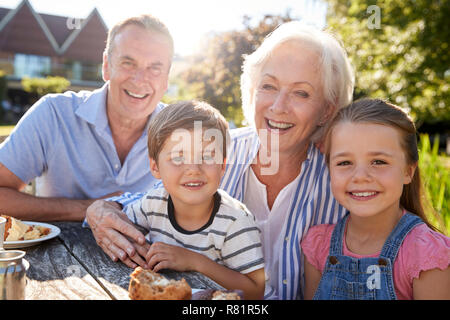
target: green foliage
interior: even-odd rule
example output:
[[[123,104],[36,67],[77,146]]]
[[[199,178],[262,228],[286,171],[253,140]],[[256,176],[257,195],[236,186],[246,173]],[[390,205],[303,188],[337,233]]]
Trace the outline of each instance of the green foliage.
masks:
[[[190,65],[192,65],[179,75],[180,82],[179,85],[183,90],[183,95],[206,101],[221,111],[226,118],[233,121],[239,126],[243,123],[244,119],[241,108],[240,83],[241,68],[242,66],[244,55],[253,52],[261,43],[266,35],[273,31],[275,27],[284,22],[292,20],[288,12],[283,16],[277,16],[267,15],[253,27],[251,18],[245,16],[243,21],[244,27],[242,30],[237,30],[220,33],[212,35],[205,44],[204,49],[197,55],[191,58]]]
[[[23,78],[21,82],[23,87],[25,91],[36,94],[40,97],[50,93],[60,93],[67,89],[71,82],[63,77],[55,76],[48,76],[45,78],[26,78],[28,77]]]
[[[450,179],[449,175],[450,169],[450,158],[443,154],[439,156],[439,137],[436,135],[432,146],[428,134],[421,134],[419,144],[419,166],[421,173],[421,179],[424,185],[425,198],[431,207],[425,207],[426,213],[432,224],[438,227],[442,231],[446,231],[448,235],[450,231],[450,204],[448,200],[450,197]]]
[[[193,84],[188,88],[181,79],[177,76],[174,77],[174,78],[170,80],[171,84],[172,85],[177,87],[177,92],[174,94],[166,93],[166,95],[160,100],[163,102],[167,104],[174,103],[179,101],[188,100],[193,100],[198,99],[200,98],[196,96],[195,92],[197,92]]]
[[[355,98],[366,96],[388,99],[404,108],[409,108],[419,127],[422,122],[444,121],[450,124],[450,98],[449,94],[450,64],[450,53],[449,49],[450,31],[448,20],[450,13],[450,1],[432,0],[376,1],[364,0],[327,0],[329,5],[327,19],[329,27],[342,41],[355,68],[356,74]],[[368,9],[369,5],[376,5],[379,9],[380,25],[374,26],[376,12]]]

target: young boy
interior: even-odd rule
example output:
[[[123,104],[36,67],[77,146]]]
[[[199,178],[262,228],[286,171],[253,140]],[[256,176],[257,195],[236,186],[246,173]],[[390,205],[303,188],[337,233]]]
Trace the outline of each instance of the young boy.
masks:
[[[167,268],[179,271],[196,271],[202,273],[227,289],[239,289],[243,291],[245,299],[263,299],[265,276],[260,234],[254,219],[245,206],[222,190],[218,189],[220,181],[225,169],[226,152],[227,122],[219,112],[205,102],[189,101],[169,105],[153,118],[149,124],[148,145],[151,171],[154,177],[162,180],[162,184],[149,191],[141,198],[124,207],[124,211],[133,222],[147,231],[146,238],[152,244],[145,258],[149,267],[155,271]]]

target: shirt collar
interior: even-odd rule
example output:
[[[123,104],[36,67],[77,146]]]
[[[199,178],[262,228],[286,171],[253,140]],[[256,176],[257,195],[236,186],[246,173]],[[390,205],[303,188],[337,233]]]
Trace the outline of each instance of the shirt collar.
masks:
[[[82,103],[78,107],[75,113],[84,120],[93,125],[98,133],[103,136],[111,136],[111,133],[106,112],[106,107],[107,95],[109,88],[109,80],[99,89],[95,90],[85,97]],[[151,118],[162,110],[166,105],[163,103],[159,102],[150,116],[148,120],[143,133],[137,144],[141,147],[147,147],[147,133],[150,121]]]
[[[80,104],[75,112],[79,117],[92,124],[96,127],[106,127],[108,124],[106,113],[106,101],[109,83],[110,82],[106,82],[101,88],[95,90],[85,97],[82,103]]]
[[[75,112],[78,116],[97,127],[104,128],[108,126],[108,121],[106,111],[106,107],[107,95],[109,88],[109,80],[102,87],[91,92],[92,93],[86,96]],[[145,131],[147,131],[149,126],[150,120],[153,116],[160,112],[166,105],[165,103],[159,102],[150,116],[145,128]]]

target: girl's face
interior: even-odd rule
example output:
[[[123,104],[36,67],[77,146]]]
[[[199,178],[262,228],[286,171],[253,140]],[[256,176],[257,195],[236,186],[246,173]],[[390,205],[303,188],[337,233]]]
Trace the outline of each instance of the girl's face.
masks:
[[[394,214],[398,212],[400,205],[400,199],[403,189],[403,185],[411,182],[416,166],[407,164],[404,152],[400,144],[401,136],[398,130],[388,126],[378,124],[341,122],[333,130],[331,136],[330,161],[330,170],[332,191],[335,197],[351,214],[362,217],[370,217],[379,214]]]

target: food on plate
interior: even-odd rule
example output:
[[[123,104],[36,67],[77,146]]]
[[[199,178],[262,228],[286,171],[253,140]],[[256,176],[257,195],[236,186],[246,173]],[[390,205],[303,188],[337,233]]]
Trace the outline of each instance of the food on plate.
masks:
[[[36,225],[30,225],[24,223],[18,219],[6,215],[2,215],[2,217],[6,218],[4,237],[4,241],[9,242],[7,241],[12,241],[33,240],[38,239],[50,233],[50,228],[45,227]]]
[[[131,277],[128,290],[130,299],[135,300],[191,300],[192,292],[191,288],[184,278],[180,280],[170,280],[159,274],[150,270],[138,267],[131,273],[130,277]]]

